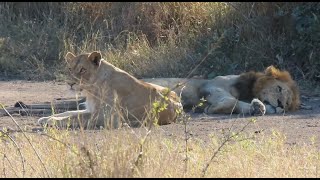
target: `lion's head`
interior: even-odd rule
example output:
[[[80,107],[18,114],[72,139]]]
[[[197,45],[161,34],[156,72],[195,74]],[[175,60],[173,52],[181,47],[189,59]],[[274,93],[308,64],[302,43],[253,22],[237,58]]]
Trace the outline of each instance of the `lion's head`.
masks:
[[[96,52],[82,54],[76,57],[73,53],[69,52],[66,54],[65,59],[66,60],[70,76],[67,82],[70,85],[71,89],[74,88],[77,90],[81,90],[81,85],[90,84],[90,82],[94,80],[94,73],[97,73],[97,68],[99,67],[101,59],[101,55],[100,53],[95,51]]]
[[[269,66],[265,71],[264,74],[259,74],[253,86],[253,95],[262,101],[265,105],[270,105],[274,108],[280,108],[286,111],[293,111],[298,109],[300,104],[299,93],[298,87],[291,77],[288,71],[282,71],[278,69],[273,66]]]
[[[300,104],[299,93],[298,87],[295,82],[287,71],[282,71],[278,69],[273,66],[269,66],[264,73],[258,72],[248,72],[241,74],[234,86],[239,93],[239,100],[245,100],[250,102],[253,98],[257,98],[262,101],[266,105],[270,106],[277,112],[285,110],[286,111],[293,111],[298,109]]]

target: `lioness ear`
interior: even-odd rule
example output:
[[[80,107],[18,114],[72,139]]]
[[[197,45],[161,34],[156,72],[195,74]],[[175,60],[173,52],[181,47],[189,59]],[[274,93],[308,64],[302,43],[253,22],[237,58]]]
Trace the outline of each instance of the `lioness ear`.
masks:
[[[281,71],[273,66],[272,65],[270,66],[267,68],[266,67],[265,73],[267,76],[271,76],[276,79],[283,81],[288,81],[292,80],[291,76],[288,71]]]
[[[100,52],[95,51],[91,53],[88,57],[88,59],[94,63],[94,64],[98,66],[100,62],[102,57]]]
[[[69,52],[68,52],[65,57],[65,59],[68,63],[69,62],[76,57],[73,53]]]

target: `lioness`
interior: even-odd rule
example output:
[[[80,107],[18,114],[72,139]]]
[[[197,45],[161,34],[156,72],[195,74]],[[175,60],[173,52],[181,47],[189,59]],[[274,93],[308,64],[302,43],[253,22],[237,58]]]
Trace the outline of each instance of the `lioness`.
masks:
[[[208,114],[219,113],[239,113],[263,115],[266,113],[281,113],[285,111],[293,111],[298,109],[300,104],[299,93],[296,83],[292,79],[290,75],[287,71],[281,71],[273,66],[269,66],[264,73],[251,71],[238,75],[234,75],[218,76],[211,80],[201,79],[168,78],[143,79],[143,81],[167,87],[179,94],[181,93],[182,103],[185,110],[198,106],[200,103],[202,98],[205,100],[203,108],[197,108],[197,111],[203,111]]]
[[[86,98],[86,110],[68,111],[63,113],[41,118],[37,122],[43,125],[55,124],[59,127],[65,127],[69,125],[73,127],[77,127],[81,126],[85,128],[92,128],[96,126],[101,126],[114,128],[118,128],[120,124],[120,120],[125,122],[132,126],[136,126],[142,123],[142,121],[147,120],[149,124],[154,118],[158,119],[158,124],[163,125],[175,122],[180,109],[183,108],[176,93],[158,85],[153,85],[139,80],[126,72],[103,60],[100,52],[94,52],[81,54],[77,56],[70,52],[67,53],[65,57],[69,70],[74,82],[78,85],[78,89],[82,90]]]

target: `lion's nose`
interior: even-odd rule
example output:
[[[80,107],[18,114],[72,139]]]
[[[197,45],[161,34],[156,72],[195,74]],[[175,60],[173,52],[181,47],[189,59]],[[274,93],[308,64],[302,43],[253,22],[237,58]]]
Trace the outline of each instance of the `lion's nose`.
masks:
[[[281,101],[279,99],[277,100],[278,106],[279,107],[283,109],[284,107]]]
[[[71,90],[73,90],[73,85],[75,85],[75,83],[68,83],[70,87]]]

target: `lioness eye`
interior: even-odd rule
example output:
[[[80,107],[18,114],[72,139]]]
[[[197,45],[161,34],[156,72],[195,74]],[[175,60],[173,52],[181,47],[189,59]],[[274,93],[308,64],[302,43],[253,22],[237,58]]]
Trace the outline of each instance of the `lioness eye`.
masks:
[[[81,68],[80,71],[81,74],[86,72],[86,69],[85,68]]]

